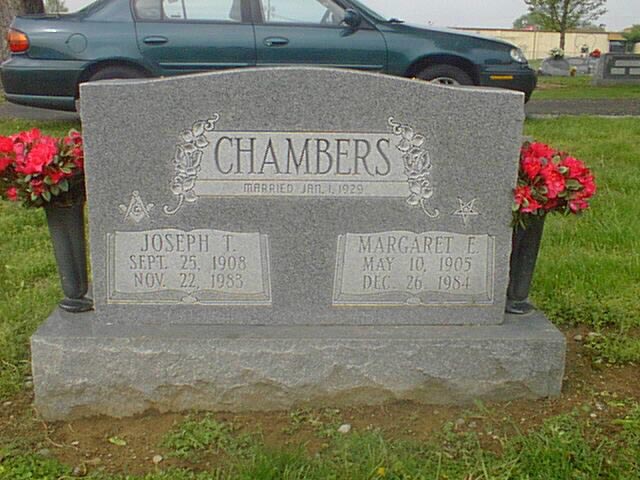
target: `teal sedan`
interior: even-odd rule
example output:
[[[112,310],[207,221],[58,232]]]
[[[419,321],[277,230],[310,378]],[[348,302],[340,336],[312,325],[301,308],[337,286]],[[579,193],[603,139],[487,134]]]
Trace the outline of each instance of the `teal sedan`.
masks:
[[[6,97],[10,102],[39,107],[74,111],[80,84],[89,81],[118,78],[156,77],[233,68],[298,65],[311,65],[364,70],[452,85],[470,85],[505,88],[523,92],[526,102],[536,86],[536,76],[521,51],[511,43],[460,32],[415,25],[380,15],[358,0],[98,0],[78,12],[64,15],[21,16],[15,19],[7,36],[11,57],[0,66],[0,73]]]

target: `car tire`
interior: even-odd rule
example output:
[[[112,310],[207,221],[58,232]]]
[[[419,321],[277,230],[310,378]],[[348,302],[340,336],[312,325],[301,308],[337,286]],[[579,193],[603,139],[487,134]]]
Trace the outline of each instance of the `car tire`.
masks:
[[[445,64],[439,64],[430,66],[419,72],[415,77],[429,82],[452,86],[453,85],[475,85],[470,75],[458,67]]]
[[[124,65],[114,65],[101,68],[88,77],[88,79],[81,82],[82,83],[101,80],[118,79],[125,79],[144,78],[148,76],[144,71]],[[79,95],[75,102],[77,112],[80,113],[80,108]]]
[[[87,79],[87,82],[100,80],[117,79],[122,79],[143,78],[147,76],[142,70],[123,65],[116,65],[112,66],[108,66],[100,68]]]

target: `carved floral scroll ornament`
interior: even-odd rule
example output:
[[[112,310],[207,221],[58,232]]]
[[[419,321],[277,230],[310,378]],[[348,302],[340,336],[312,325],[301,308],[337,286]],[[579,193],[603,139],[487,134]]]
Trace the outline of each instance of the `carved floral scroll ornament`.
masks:
[[[424,135],[417,133],[413,127],[409,125],[396,122],[394,118],[390,117],[387,123],[391,126],[393,134],[398,137],[399,141],[395,147],[401,152],[404,163],[404,169],[408,179],[410,195],[407,199],[407,203],[414,207],[420,207],[427,216],[431,218],[437,218],[440,213],[437,209],[430,210],[427,205],[427,201],[434,195],[434,189],[431,180],[431,171],[432,165],[430,156],[426,146],[426,139]]]
[[[173,161],[175,166],[175,175],[171,182],[171,190],[176,197],[178,202],[176,206],[172,208],[168,205],[164,205],[164,212],[168,215],[174,215],[181,209],[185,202],[192,203],[197,202],[197,196],[195,192],[195,185],[199,172],[200,174],[203,151],[209,144],[206,133],[214,131],[220,116],[215,113],[211,118],[195,122],[191,129],[181,132],[181,142],[176,145],[176,149]]]

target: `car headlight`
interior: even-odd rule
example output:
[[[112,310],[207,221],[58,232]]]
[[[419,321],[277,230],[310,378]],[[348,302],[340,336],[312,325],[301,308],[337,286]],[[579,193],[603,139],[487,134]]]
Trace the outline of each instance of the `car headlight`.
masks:
[[[510,52],[511,58],[515,61],[519,63],[527,63],[527,60],[524,54],[521,49],[517,48],[513,48]]]

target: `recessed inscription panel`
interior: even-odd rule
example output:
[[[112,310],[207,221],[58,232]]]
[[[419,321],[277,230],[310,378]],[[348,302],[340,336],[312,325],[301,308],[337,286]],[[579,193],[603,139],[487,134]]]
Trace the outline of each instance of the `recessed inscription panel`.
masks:
[[[617,59],[619,60],[615,60],[615,67],[640,67],[640,60],[633,60]]]
[[[108,235],[108,303],[162,304],[271,305],[268,236],[257,233],[237,233],[212,230],[195,230],[188,232],[176,229],[163,229],[138,232],[117,232]]]
[[[432,218],[439,216],[439,211],[427,204],[435,192],[431,178],[432,161],[426,136],[418,132],[410,125],[398,122],[392,116],[387,119],[388,132],[374,133],[350,132],[315,132],[217,131],[217,124],[221,117],[216,113],[208,119],[195,122],[190,129],[182,132],[172,161],[175,168],[171,189],[177,201],[175,205],[164,205],[163,212],[168,215],[174,215],[187,203],[194,203],[201,197],[305,196],[310,197],[405,197],[409,206],[421,208],[426,215]]]
[[[493,303],[494,239],[488,235],[468,235],[445,232],[434,232],[416,233],[404,231],[378,233],[348,234],[339,236],[334,287],[333,304],[339,306],[379,306],[436,305],[449,304],[480,305]]]

